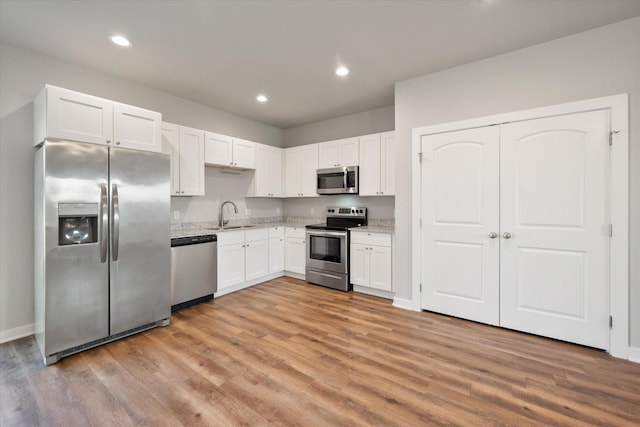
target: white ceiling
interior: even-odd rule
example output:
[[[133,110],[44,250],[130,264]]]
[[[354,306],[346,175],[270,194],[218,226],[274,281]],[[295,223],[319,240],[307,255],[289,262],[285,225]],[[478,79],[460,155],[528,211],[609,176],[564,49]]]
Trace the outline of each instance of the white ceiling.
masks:
[[[519,0],[325,1],[297,0],[292,1],[134,0],[0,0],[0,41],[44,53],[201,103],[281,128],[286,128],[393,104],[395,82],[536,44],[640,15],[640,0]],[[133,48],[123,49],[111,44],[106,37],[114,33],[124,33],[134,42]],[[339,63],[352,69],[348,78],[338,78],[332,72]],[[254,99],[261,92],[271,99],[264,105]]]

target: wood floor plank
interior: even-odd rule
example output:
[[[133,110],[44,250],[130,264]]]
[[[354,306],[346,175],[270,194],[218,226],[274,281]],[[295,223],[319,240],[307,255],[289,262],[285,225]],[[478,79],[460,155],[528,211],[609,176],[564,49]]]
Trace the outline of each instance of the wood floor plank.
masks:
[[[550,425],[573,426],[640,426],[640,365],[617,359],[597,350],[426,312],[415,312],[394,308],[388,300],[352,292],[346,293],[307,284],[297,279],[281,278],[175,312],[168,327],[155,329],[63,359],[56,365],[44,367],[32,337],[0,345],[0,426],[46,425],[263,426],[456,426],[529,426]]]

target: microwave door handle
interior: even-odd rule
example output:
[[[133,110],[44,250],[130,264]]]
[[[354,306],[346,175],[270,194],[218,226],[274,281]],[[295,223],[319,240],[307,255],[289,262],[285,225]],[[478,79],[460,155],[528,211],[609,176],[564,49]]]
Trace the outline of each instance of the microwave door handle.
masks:
[[[348,175],[347,168],[345,168],[343,175],[343,188],[346,192],[348,189],[348,181],[347,179]]]
[[[101,263],[105,263],[107,259],[108,239],[108,224],[109,218],[108,205],[107,184],[104,183],[100,185],[101,189],[100,204],[100,224],[99,222],[100,230],[100,241]]]
[[[113,262],[118,261],[119,237],[119,203],[118,188],[117,184],[112,184],[112,235],[111,233],[112,241],[112,258]]]

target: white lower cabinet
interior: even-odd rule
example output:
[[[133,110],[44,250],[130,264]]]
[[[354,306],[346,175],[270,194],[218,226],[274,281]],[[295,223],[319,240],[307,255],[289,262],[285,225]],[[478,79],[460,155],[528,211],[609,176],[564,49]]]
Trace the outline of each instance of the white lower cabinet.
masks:
[[[218,291],[236,285],[243,283],[245,278],[245,254],[244,231],[231,231],[218,234]]]
[[[276,237],[269,239],[271,229],[263,228],[256,228],[247,230],[225,231],[218,234],[218,292],[248,282],[257,283],[262,278],[284,270],[284,265],[278,270],[271,271],[270,257],[270,250],[272,246],[272,241],[280,239],[281,243],[280,255],[274,246],[274,259],[283,258],[284,244],[282,240],[285,234],[281,232],[281,238]],[[275,229],[282,229],[282,227],[275,227]]]
[[[268,273],[272,274],[284,271],[285,267],[285,242],[284,227],[272,227],[268,229],[269,245],[268,252],[269,250],[269,264]]]
[[[376,289],[386,291],[392,291],[392,258],[391,235],[384,233],[351,232],[350,259],[350,280],[352,284]]]
[[[253,280],[268,274],[268,262],[269,256],[268,252],[269,248],[268,244],[268,240],[262,240],[258,241],[248,242],[245,245],[245,281]]]
[[[285,242],[285,269],[286,271],[305,275],[306,259],[306,229],[303,227],[286,227],[285,232],[286,237]]]

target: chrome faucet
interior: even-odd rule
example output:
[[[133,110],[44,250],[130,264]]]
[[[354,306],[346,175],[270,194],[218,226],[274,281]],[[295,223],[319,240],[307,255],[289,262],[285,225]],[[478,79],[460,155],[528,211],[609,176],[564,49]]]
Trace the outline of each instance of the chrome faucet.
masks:
[[[238,213],[238,209],[236,205],[233,202],[229,201],[224,201],[220,206],[219,210],[218,225],[221,229],[222,228],[227,224],[229,220],[224,221],[224,213],[223,209],[226,204],[231,204],[233,207],[236,214]]]

